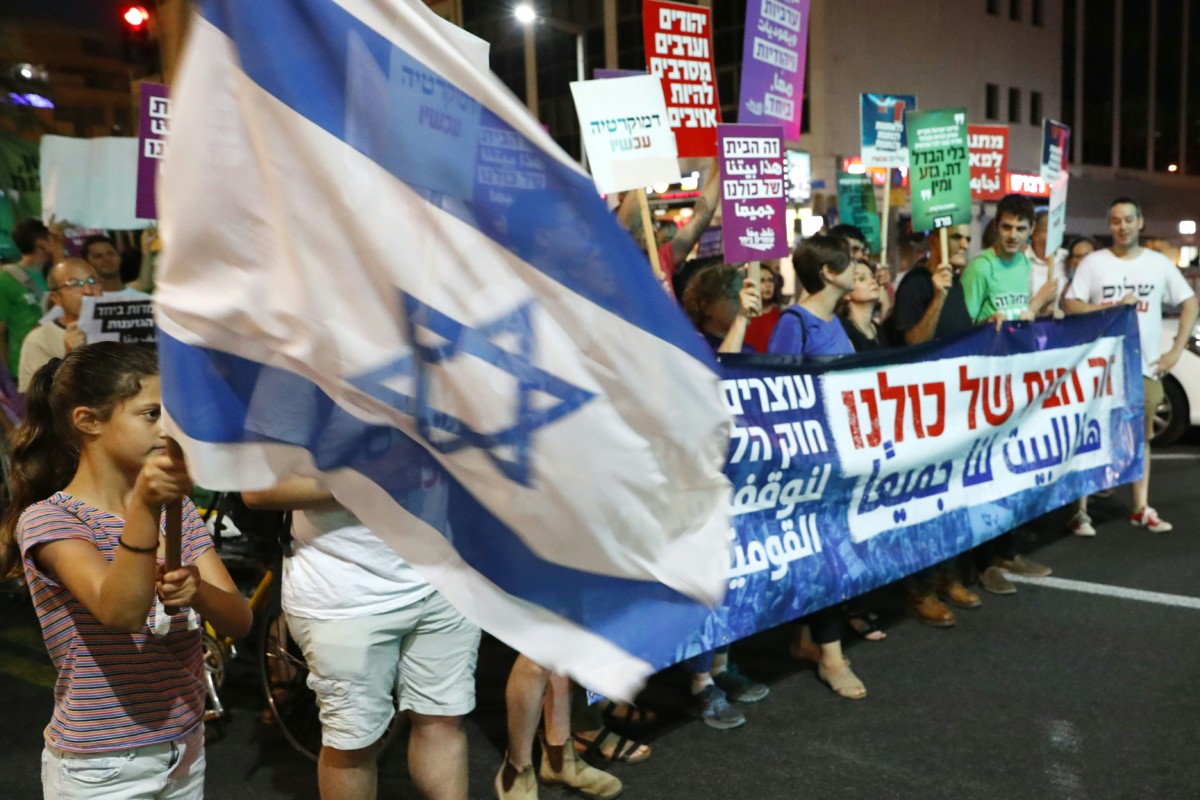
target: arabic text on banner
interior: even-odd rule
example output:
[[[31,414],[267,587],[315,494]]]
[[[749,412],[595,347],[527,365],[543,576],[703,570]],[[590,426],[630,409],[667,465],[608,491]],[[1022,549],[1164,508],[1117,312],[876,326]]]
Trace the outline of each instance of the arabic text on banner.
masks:
[[[729,124],[718,128],[719,163],[722,183],[722,226],[725,258],[728,263],[742,263],[785,256],[788,251],[784,178],[785,166],[782,129],[778,126]]]
[[[822,368],[792,357],[722,356],[724,398],[736,420],[726,472],[733,486],[729,592],[723,605],[676,655],[680,660],[853,597],[945,560],[1081,496],[1139,477],[1145,440],[1136,311],[1126,308],[1050,322],[1012,324],[1001,334],[988,325],[942,342],[844,359]]]

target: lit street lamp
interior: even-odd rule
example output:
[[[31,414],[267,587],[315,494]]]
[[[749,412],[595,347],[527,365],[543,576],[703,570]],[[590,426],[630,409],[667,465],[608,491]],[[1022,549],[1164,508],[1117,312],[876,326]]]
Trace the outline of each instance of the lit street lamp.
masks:
[[[536,118],[538,117],[537,69],[534,25],[540,23],[575,36],[576,44],[577,80],[581,82],[586,79],[585,33],[586,29],[580,25],[539,15],[534,7],[528,3],[521,3],[514,8],[513,13],[518,22],[525,26],[525,41],[526,95],[527,105]],[[580,144],[581,162],[586,168],[586,155],[581,138]]]

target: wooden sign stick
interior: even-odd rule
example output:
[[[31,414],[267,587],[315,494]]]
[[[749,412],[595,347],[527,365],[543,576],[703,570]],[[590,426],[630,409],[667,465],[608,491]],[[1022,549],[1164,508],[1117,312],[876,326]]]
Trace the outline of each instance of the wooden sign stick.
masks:
[[[885,171],[885,179],[883,201],[881,217],[880,258],[882,265],[892,274],[888,256],[890,208],[891,204],[891,178],[892,170],[889,166]]]
[[[165,571],[169,572],[181,568],[182,548],[182,500],[176,500],[166,504],[164,509],[165,519]],[[167,438],[167,452],[174,458],[182,458],[182,452],[177,442],[172,439]],[[178,613],[179,609],[169,607],[165,609],[168,614]]]

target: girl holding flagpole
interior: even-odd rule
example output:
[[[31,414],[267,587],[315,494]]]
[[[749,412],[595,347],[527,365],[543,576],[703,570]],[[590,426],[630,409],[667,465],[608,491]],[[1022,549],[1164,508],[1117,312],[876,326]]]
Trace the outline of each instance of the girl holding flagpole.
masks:
[[[199,613],[223,634],[240,637],[251,628],[251,612],[213,548],[213,543],[191,503],[184,500],[181,568],[165,572],[162,506],[184,497],[191,486],[184,462],[169,453],[162,427],[156,354],[138,346],[105,342],[87,345],[45,365],[34,377],[27,399],[28,416],[15,435],[9,481],[12,498],[0,529],[0,574],[8,575],[20,562],[57,675],[54,712],[45,732],[41,779],[45,798],[202,798],[204,781],[203,670]]]

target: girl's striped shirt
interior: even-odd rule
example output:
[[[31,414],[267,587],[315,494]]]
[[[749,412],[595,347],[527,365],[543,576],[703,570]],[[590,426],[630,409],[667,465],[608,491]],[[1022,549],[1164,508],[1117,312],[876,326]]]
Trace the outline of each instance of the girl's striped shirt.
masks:
[[[125,521],[61,492],[26,509],[19,520],[17,533],[22,552],[24,571],[49,654],[58,672],[53,716],[45,732],[46,743],[65,752],[88,753],[128,749],[180,739],[202,721],[204,702],[203,665],[200,631],[188,629],[188,612],[184,609],[172,616],[166,636],[153,635],[157,603],[152,603],[146,624],[135,634],[107,628],[66,589],[40,570],[31,555],[38,545],[65,539],[82,539],[93,543],[106,560],[112,562]],[[189,565],[214,544],[191,502],[184,500],[182,564]]]

